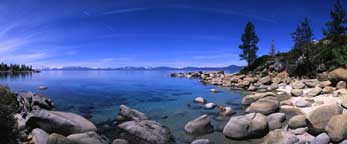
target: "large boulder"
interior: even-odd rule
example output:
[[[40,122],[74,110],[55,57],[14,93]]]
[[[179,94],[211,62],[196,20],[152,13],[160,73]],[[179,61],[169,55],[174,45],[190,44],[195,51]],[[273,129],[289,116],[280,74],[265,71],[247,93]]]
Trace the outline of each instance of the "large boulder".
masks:
[[[269,96],[275,96],[277,95],[271,92],[267,92],[265,93],[257,93],[244,96],[241,103],[244,105],[249,105],[254,102],[260,99],[261,98]]]
[[[64,136],[54,133],[49,135],[47,144],[80,144],[82,143],[77,143],[70,140]]]
[[[67,138],[71,141],[79,144],[109,144],[109,142],[107,138],[105,137],[99,136],[97,133],[93,132],[88,132],[86,133],[82,133],[69,135]]]
[[[267,97],[260,99],[257,101],[251,104],[246,110],[246,112],[256,112],[261,113],[267,115],[278,111],[279,109],[279,102],[277,98],[275,97],[270,97],[272,96],[268,97]]]
[[[333,83],[332,82],[328,80],[324,81],[320,81],[319,83],[319,86],[322,88],[329,86]]]
[[[339,68],[334,70],[330,72],[329,71],[328,78],[329,80],[336,81],[341,81],[339,80],[347,81],[347,70],[343,68]]]
[[[267,125],[267,121],[266,116],[260,113],[251,113],[244,116],[241,116],[231,117],[229,121],[226,125],[223,130],[223,133],[226,137],[234,139],[243,139],[257,137],[266,135],[266,134],[268,130]]]
[[[331,93],[335,91],[336,89],[336,88],[329,86],[327,86],[323,88],[322,91],[323,94]]]
[[[212,144],[212,142],[208,139],[197,139],[199,140],[195,140],[190,144]]]
[[[305,96],[312,97],[314,97],[318,95],[322,92],[322,88],[318,87],[316,87],[314,88],[305,94]]]
[[[292,89],[291,92],[292,96],[299,96],[303,95],[303,90],[301,89]]]
[[[39,128],[47,132],[48,133],[57,133],[66,136],[71,134],[88,132],[97,130],[94,124],[89,121],[81,116],[71,113],[55,111],[40,110],[36,110],[36,111],[31,112],[26,123],[26,126],[30,129]]]
[[[129,144],[127,140],[121,139],[114,139],[112,143],[113,144]]]
[[[163,126],[159,123],[152,120],[146,120],[136,121],[135,120],[131,121],[124,122],[118,125],[118,126],[123,132],[122,134],[124,139],[128,140],[130,142],[128,143],[147,144],[168,144],[174,142],[173,137],[170,132],[169,129]]]
[[[270,76],[265,76],[267,77],[264,77],[258,80],[259,83],[266,85],[270,85],[272,83],[271,78]]]
[[[345,81],[340,81],[336,84],[336,88],[339,89],[345,89],[347,84],[346,83]]]
[[[341,95],[340,98],[340,105],[345,109],[347,109],[347,95]]]
[[[312,144],[329,144],[330,140],[330,138],[326,133],[322,133],[320,134],[313,139],[311,143]]]
[[[305,99],[299,98],[301,99],[299,99],[295,102],[295,106],[298,107],[302,108],[307,107],[308,107],[312,106],[312,102],[308,101]]]
[[[299,81],[292,83],[292,87],[295,89],[302,89],[306,86],[305,85],[303,82]]]
[[[268,127],[270,131],[273,130],[278,129],[282,127],[282,123],[285,121],[285,117],[286,117],[284,113],[274,113],[267,116]]]
[[[316,79],[308,79],[310,80],[305,80],[303,81],[304,83],[307,87],[312,87],[310,88],[315,87],[319,84],[319,81]]]
[[[244,105],[249,105],[254,102],[263,97],[263,95],[261,94],[250,94],[252,95],[248,95],[244,96],[241,103]]]
[[[330,138],[333,142],[339,142],[347,138],[347,115],[334,115],[329,121],[325,129]]]
[[[213,132],[213,126],[212,126],[209,118],[208,115],[203,115],[191,121],[186,124],[184,130],[189,134],[196,135],[200,135],[209,133]]]
[[[275,130],[270,132],[266,137],[264,143],[267,144],[294,144],[298,142],[299,142],[299,140],[295,135],[288,131],[286,131],[282,129],[277,129]]]
[[[29,113],[30,111],[35,109],[36,110],[43,109],[50,110],[54,108],[54,105],[52,101],[47,97],[41,94],[39,95],[35,94],[31,92],[19,92],[21,93],[17,93],[17,99],[19,103],[20,109],[22,113]]]
[[[340,114],[342,113],[342,108],[341,108],[336,104],[330,104],[328,105],[323,105],[319,106],[307,114],[306,121],[308,128],[309,128],[309,132],[315,135],[322,133],[325,131],[325,128],[329,121],[332,116]]]
[[[305,127],[307,126],[306,121],[306,116],[304,115],[297,115],[293,116],[293,117],[289,119],[288,123],[288,127],[294,129],[298,128]]]
[[[36,128],[34,129],[33,129],[31,133],[33,142],[35,143],[33,144],[47,144],[48,140],[49,134],[42,130],[43,129]]]

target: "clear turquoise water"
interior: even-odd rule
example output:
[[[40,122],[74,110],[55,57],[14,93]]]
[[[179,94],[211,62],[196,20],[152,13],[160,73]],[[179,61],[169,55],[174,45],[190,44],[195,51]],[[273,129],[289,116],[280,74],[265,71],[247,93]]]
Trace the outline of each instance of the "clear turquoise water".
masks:
[[[206,98],[209,102],[213,102],[219,105],[227,105],[231,106],[239,113],[242,108],[240,102],[242,98],[239,91],[208,85],[204,85],[196,79],[178,78],[173,78],[168,75],[174,71],[43,71],[40,73],[29,75],[5,76],[0,77],[1,84],[7,85],[14,91],[31,91],[47,95],[55,104],[57,110],[74,112],[90,118],[95,123],[101,122],[110,119],[114,119],[118,112],[120,104],[124,104],[143,112],[148,116],[157,121],[169,127],[176,137],[183,139],[189,139],[183,131],[185,124],[189,121],[196,118],[202,114],[209,114],[215,127],[223,127],[227,120],[217,120],[217,109],[213,110],[206,110],[193,103],[194,98],[200,96]],[[225,142],[221,133],[216,133],[202,137],[213,137]],[[209,93],[210,88],[216,88],[221,91],[218,93]],[[37,90],[40,85],[48,86],[47,90],[43,91]],[[163,119],[162,116],[167,116],[167,119]],[[192,107],[186,105],[191,103]]]

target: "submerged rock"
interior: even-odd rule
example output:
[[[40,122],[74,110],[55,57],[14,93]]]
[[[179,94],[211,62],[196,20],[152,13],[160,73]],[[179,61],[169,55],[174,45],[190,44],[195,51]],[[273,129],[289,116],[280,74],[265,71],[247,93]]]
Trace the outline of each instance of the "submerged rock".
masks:
[[[219,91],[216,89],[210,89],[210,92],[215,93]]]
[[[42,90],[47,90],[49,88],[46,86],[39,86],[39,89]]]
[[[119,124],[118,126],[123,132],[124,130],[123,137],[131,143],[146,144],[168,144],[173,142],[174,141],[172,136],[169,130],[168,129],[157,122],[150,120],[142,120],[138,121],[129,121]]]
[[[34,111],[30,114],[28,119],[26,123],[26,127],[30,129],[39,128],[49,133],[57,133],[66,136],[71,134],[88,132],[97,130],[94,124],[87,120],[81,116],[71,113],[55,111],[39,110],[38,111]]]
[[[209,115],[203,115],[197,118],[192,121],[188,122],[185,126],[184,130],[189,134],[196,135],[201,135],[213,132],[213,127],[208,116]]]
[[[125,105],[120,105],[120,110],[119,115],[120,115],[124,117],[128,120],[145,120],[149,119],[145,116],[145,114],[141,112],[134,109],[132,109]]]
[[[229,121],[226,125],[223,130],[223,133],[226,137],[234,139],[240,139],[253,138],[262,136],[266,135],[266,134],[268,130],[267,126],[267,121],[266,116],[260,113],[251,113],[244,116],[241,116],[231,117]]]
[[[206,103],[206,100],[202,97],[198,97],[194,99],[195,102],[200,103]]]
[[[205,103],[205,108],[208,109],[214,109],[217,105],[214,103],[207,103],[206,105]]]
[[[209,139],[197,139],[199,140],[195,140],[190,144],[212,144],[212,141],[211,143]]]
[[[130,143],[143,144],[169,144],[174,143],[174,140],[172,135],[168,128],[155,121],[151,120],[150,120],[141,112],[134,109],[132,109],[124,105],[121,105],[121,110],[119,114],[128,117],[128,121],[121,121],[117,123],[118,128],[121,130],[121,138],[126,140]]]

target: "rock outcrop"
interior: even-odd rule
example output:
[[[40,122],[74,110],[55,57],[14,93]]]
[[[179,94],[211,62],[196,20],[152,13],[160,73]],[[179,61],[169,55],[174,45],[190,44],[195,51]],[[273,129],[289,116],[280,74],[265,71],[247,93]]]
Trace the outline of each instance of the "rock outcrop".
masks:
[[[72,134],[88,132],[95,131],[97,130],[94,124],[89,121],[81,116],[71,113],[55,111],[40,110],[36,110],[31,112],[26,123],[26,126],[30,129],[39,128],[47,132],[48,133],[57,133],[66,136]]]
[[[223,133],[226,137],[234,139],[239,139],[252,138],[261,136],[266,135],[266,134],[268,130],[268,126],[266,116],[260,113],[251,113],[244,116],[239,116],[231,117],[229,121],[226,125],[223,130]]]
[[[200,135],[209,133],[213,132],[213,127],[208,116],[209,115],[203,115],[191,121],[186,124],[184,130],[189,134],[196,135]]]

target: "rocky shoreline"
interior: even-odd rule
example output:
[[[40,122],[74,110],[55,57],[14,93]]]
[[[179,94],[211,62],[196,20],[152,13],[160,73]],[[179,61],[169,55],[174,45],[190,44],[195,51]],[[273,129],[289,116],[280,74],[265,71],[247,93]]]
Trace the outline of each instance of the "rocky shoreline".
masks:
[[[111,144],[165,144],[176,143],[168,128],[155,121],[151,120],[143,113],[123,105],[120,106],[120,111],[115,121],[110,125],[105,124],[100,128],[82,116],[73,113],[58,111],[54,111],[54,104],[50,99],[43,95],[38,95],[31,92],[22,92],[18,93],[15,93],[19,106],[19,111],[14,116],[17,121],[16,131],[18,131],[18,142],[25,144]],[[102,133],[106,129],[112,129],[114,135],[111,137],[115,137],[112,141]]]
[[[246,90],[251,93],[243,97],[242,103],[246,108],[244,109],[245,115],[236,116],[232,116],[229,121],[224,127],[222,132],[225,137],[236,140],[241,140],[259,138],[265,138],[263,143],[270,144],[283,144],[306,143],[320,144],[337,143],[347,143],[347,117],[346,113],[347,107],[347,91],[346,87],[347,73],[347,69],[339,68],[329,72],[324,72],[318,75],[316,79],[293,78],[285,71],[278,73],[271,73],[266,76],[251,74],[227,74],[222,71],[218,72],[199,72],[177,73],[172,73],[171,76],[176,77],[196,78],[206,84],[216,85],[226,87]],[[209,132],[210,126],[208,115],[204,115],[192,121],[196,124],[187,123],[186,132],[191,133],[191,125],[196,126],[196,132]],[[194,101],[204,104],[207,108],[206,100],[202,97],[197,97]]]
[[[279,144],[310,143],[317,144],[340,143],[347,143],[347,91],[346,87],[347,69],[337,69],[333,71],[322,73],[315,79],[302,79],[289,77],[286,71],[265,76],[238,74],[229,74],[222,72],[204,72],[172,73],[172,77],[198,78],[203,83],[225,87],[245,90],[249,92],[247,96],[243,96],[241,104],[245,106],[243,110],[246,114],[234,116],[233,106],[222,106],[207,100],[202,97],[197,97],[192,101],[206,109],[219,109],[218,115],[230,120],[222,126],[213,125],[208,113],[202,115],[186,123],[184,130],[186,134],[194,136],[195,138],[185,142],[193,144],[213,144],[214,139],[196,139],[201,136],[220,131],[228,139],[238,141],[261,139],[267,144]],[[164,144],[177,143],[173,135],[167,127],[151,119],[141,112],[120,104],[120,110],[114,121],[96,125],[82,116],[67,112],[55,111],[53,102],[45,96],[27,92],[15,93],[20,110],[14,115],[17,121],[18,141],[25,144],[136,144]],[[217,93],[218,89],[211,89],[210,92]]]

